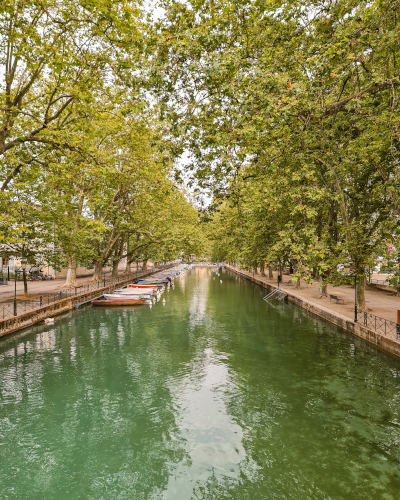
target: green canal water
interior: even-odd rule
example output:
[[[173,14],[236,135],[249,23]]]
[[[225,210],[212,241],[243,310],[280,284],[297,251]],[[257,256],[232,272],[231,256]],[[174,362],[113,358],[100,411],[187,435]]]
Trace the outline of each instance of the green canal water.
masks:
[[[28,330],[0,342],[0,499],[41,500],[168,500],[363,499],[400,499],[400,362],[290,305],[275,302],[270,305],[262,301],[263,292],[227,272],[214,279],[208,268],[194,268],[182,279],[176,280],[175,289],[164,293],[167,302],[135,309],[97,309],[89,307],[57,319],[54,325]]]

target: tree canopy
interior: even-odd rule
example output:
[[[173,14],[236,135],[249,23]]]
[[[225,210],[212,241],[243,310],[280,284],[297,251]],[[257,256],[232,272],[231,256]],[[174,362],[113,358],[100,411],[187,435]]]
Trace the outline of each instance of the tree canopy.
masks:
[[[319,273],[326,281],[337,282],[338,263],[352,262],[360,283],[364,283],[368,266],[374,263],[378,255],[386,255],[386,244],[399,242],[399,149],[400,145],[399,110],[399,1],[362,2],[336,1],[284,2],[280,1],[244,2],[217,1],[183,2],[165,0],[165,15],[158,24],[158,57],[153,66],[153,81],[163,101],[163,114],[172,124],[171,148],[178,153],[185,149],[191,152],[189,167],[193,181],[212,194],[217,212],[213,219],[211,234],[218,234],[218,257],[238,261],[247,267],[279,260],[294,263],[298,273],[306,278]],[[359,302],[364,307],[363,285],[359,287]],[[222,233],[227,245],[220,245]]]
[[[0,90],[1,241],[23,243],[20,208],[38,217],[72,271],[78,262],[93,262],[98,280],[103,263],[127,258],[127,265],[140,257],[160,260],[181,255],[210,253],[210,257],[237,261],[247,268],[279,262],[290,265],[295,276],[309,280],[319,276],[326,283],[340,283],[344,279],[337,266],[348,262],[359,279],[359,304],[365,307],[364,288],[367,273],[379,256],[388,256],[388,243],[399,245],[400,188],[399,61],[399,0],[354,1],[191,1],[161,0],[162,14],[154,21],[140,2],[106,0],[51,0],[30,2],[5,0],[0,7],[1,64],[5,71]],[[205,194],[211,201],[201,214],[179,183],[180,176],[187,179],[190,192]],[[184,154],[188,157],[184,167],[176,168],[177,161]],[[399,259],[392,259],[395,270]]]

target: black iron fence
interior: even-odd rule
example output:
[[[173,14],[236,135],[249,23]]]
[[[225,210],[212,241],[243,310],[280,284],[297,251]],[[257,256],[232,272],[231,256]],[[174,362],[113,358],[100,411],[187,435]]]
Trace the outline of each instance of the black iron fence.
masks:
[[[75,298],[88,293],[105,287],[117,285],[122,282],[130,280],[134,280],[154,272],[170,267],[170,264],[149,269],[108,279],[104,278],[103,280],[82,285],[76,287],[63,290],[53,293],[40,295],[34,299],[24,300],[17,300],[16,303],[12,302],[0,305],[0,320],[9,318],[21,314],[32,311],[65,299]]]
[[[376,332],[384,335],[388,337],[394,338],[400,340],[400,324],[377,316],[363,311],[358,311],[357,316],[358,323]]]

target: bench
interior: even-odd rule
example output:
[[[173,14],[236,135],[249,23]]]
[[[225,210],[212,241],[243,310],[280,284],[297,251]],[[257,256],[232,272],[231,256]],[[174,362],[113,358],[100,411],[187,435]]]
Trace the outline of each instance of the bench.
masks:
[[[330,294],[329,297],[330,297],[330,301],[333,300],[331,299],[336,300],[336,303],[340,302],[341,300],[344,305],[344,300],[340,296],[332,294]]]

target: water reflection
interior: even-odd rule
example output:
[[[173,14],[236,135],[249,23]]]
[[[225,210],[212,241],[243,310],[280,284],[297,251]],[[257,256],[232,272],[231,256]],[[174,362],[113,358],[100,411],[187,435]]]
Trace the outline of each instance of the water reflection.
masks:
[[[244,500],[285,499],[397,499],[399,490],[400,440],[400,363],[362,342],[287,305],[269,307],[262,299],[262,292],[222,272],[222,285],[208,270],[196,268],[169,291],[165,308],[160,301],[151,308],[87,309],[66,315],[51,326],[38,327],[0,342],[0,498],[33,499],[85,499]]]
[[[171,382],[170,390],[179,415],[177,423],[181,431],[181,436],[185,440],[188,457],[178,465],[169,479],[163,498],[190,498],[193,491],[193,482],[191,478],[195,477],[197,486],[210,480],[219,481],[224,481],[228,478],[239,481],[240,475],[240,463],[246,455],[242,442],[242,428],[232,419],[227,410],[225,399],[227,393],[235,393],[234,383],[229,375],[225,362],[227,354],[215,354],[211,347],[207,347],[200,357],[196,359],[187,376],[176,385],[176,381]],[[195,372],[197,377],[192,378]]]

